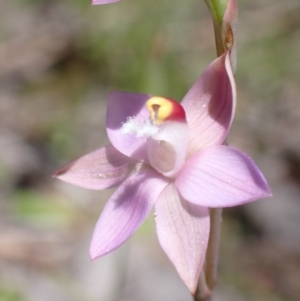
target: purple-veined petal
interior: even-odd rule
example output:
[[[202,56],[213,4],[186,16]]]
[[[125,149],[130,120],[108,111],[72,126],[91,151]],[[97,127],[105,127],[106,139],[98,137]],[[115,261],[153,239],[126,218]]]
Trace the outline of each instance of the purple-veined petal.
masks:
[[[138,162],[130,158],[125,156],[115,149],[113,146],[109,145],[98,150],[94,151],[75,160],[64,166],[54,173],[52,177],[56,177],[64,181],[84,188],[91,189],[100,190],[117,186],[131,173],[135,171],[141,163]]]
[[[111,197],[104,209],[96,225],[90,247],[90,255],[93,260],[104,255],[114,250],[127,240],[137,229],[145,219],[152,208],[162,190],[168,183],[166,179],[153,170],[145,170],[128,178],[115,192]]]
[[[136,94],[124,92],[112,92],[109,97],[106,120],[106,125],[108,137],[115,148],[125,155],[140,161],[147,161],[146,137],[138,137],[135,135],[126,134],[122,132],[122,125],[127,122],[129,117],[135,117],[136,120],[142,123],[144,121],[149,117],[149,112],[145,105],[147,100],[152,96],[145,94]]]
[[[189,134],[188,157],[195,153],[199,150],[210,146],[223,143],[227,135],[234,115],[236,98],[236,92],[235,83],[232,72],[228,53],[225,53],[210,64],[185,96],[181,103],[185,110],[187,120],[189,127]]]
[[[96,5],[107,4],[117,2],[120,0],[93,0],[92,3],[92,5]]]
[[[147,148],[149,161],[153,168],[164,175],[170,177],[177,173],[185,161],[187,148],[188,138],[188,127],[186,122],[170,121],[164,121],[159,127],[159,132],[154,135],[147,140]]]
[[[155,205],[155,216],[158,239],[163,249],[175,267],[178,273],[191,292],[195,293],[199,276],[204,262],[208,242],[210,225],[209,214],[208,209],[188,202],[179,195],[173,183],[170,183],[163,191],[160,195]]]
[[[243,153],[233,148],[222,145],[208,148],[196,154],[189,159],[181,170],[176,179],[175,184],[181,195],[189,201],[202,206],[213,207],[227,207],[234,206],[266,197],[271,196],[269,187],[263,175],[250,157]]]

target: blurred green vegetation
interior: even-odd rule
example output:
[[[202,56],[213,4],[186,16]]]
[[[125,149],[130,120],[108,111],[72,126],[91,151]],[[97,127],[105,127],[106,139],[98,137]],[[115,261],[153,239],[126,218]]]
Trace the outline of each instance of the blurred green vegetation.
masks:
[[[7,301],[21,301],[22,299],[21,295],[17,292],[12,291],[5,288],[4,289],[0,287],[0,300]]]
[[[79,0],[75,1],[65,1],[66,5],[71,5],[84,21],[76,39],[75,54],[82,64],[81,69],[83,78],[88,79],[88,84],[93,84],[130,91],[147,92],[154,94],[169,95],[179,100],[186,92],[191,82],[199,76],[204,65],[210,61],[204,63],[203,58],[208,55],[213,58],[209,53],[213,48],[213,35],[211,41],[204,41],[196,40],[197,34],[197,23],[201,20],[201,16],[205,16],[209,22],[206,5],[198,1],[190,0],[183,2],[179,0],[167,1],[160,1],[159,5],[155,5],[151,2],[135,0],[131,1],[122,1],[117,4],[105,6],[91,6],[89,1]],[[211,44],[211,49],[200,54],[197,48],[207,42]],[[47,1],[24,0],[18,1],[41,6]],[[210,23],[207,23],[207,27],[211,32]],[[197,60],[199,67],[193,66]],[[191,75],[191,69],[194,69]]]
[[[53,195],[47,195],[37,190],[22,189],[18,189],[14,195],[12,196],[12,200],[14,208],[14,212],[17,218],[33,222],[37,224],[43,224],[51,227],[55,226],[55,228],[63,227],[69,223],[77,212],[73,209],[75,208],[63,199],[58,199]]]

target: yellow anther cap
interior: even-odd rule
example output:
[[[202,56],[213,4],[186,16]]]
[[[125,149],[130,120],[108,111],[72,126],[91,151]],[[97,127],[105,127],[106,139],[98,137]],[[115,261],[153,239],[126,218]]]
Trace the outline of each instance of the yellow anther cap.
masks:
[[[153,123],[159,124],[167,120],[181,121],[185,121],[185,112],[181,104],[173,100],[161,97],[153,97],[148,100],[146,104],[148,109],[150,112],[151,119],[155,122]]]

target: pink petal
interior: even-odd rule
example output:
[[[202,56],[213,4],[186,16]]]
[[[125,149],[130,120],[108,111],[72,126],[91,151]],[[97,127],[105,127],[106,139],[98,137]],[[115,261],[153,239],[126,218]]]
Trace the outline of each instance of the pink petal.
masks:
[[[185,160],[186,156],[187,147],[188,139],[188,127],[186,122],[166,121],[159,126],[159,132],[148,139],[147,144],[148,157],[151,165],[159,172],[166,176],[170,177],[177,173],[182,166]]]
[[[92,3],[92,5],[96,5],[107,4],[117,2],[120,0],[93,0]]]
[[[227,207],[234,206],[266,197],[271,196],[270,190],[266,180],[251,158],[245,154],[233,148],[225,146],[215,146],[198,153],[191,157],[186,163],[180,172],[176,179],[175,184],[182,196],[189,201],[202,206],[213,207]]]
[[[188,151],[188,157],[203,148],[214,145],[223,143],[227,135],[234,115],[236,98],[236,90],[229,59],[229,54],[225,53],[210,64],[189,91],[182,101],[182,105],[185,109],[190,131]]]
[[[152,96],[144,94],[135,94],[123,92],[112,92],[109,98],[107,112],[107,118],[106,125],[108,137],[115,148],[125,155],[140,161],[147,161],[146,138],[142,137],[139,138],[134,135],[124,134],[121,129],[123,124],[127,122],[129,117],[136,117],[137,120],[141,122],[145,121],[149,116],[149,112],[145,105],[146,101]]]
[[[110,145],[90,153],[75,160],[56,171],[53,176],[58,178],[66,182],[85,188],[99,190],[114,187],[120,184],[130,173],[134,171],[138,162],[127,157],[122,154]]]
[[[169,184],[163,191],[159,197],[155,205],[155,209],[157,232],[160,244],[175,267],[180,276],[191,292],[195,293],[199,276],[202,268],[205,257],[209,235],[210,223],[208,209],[188,202],[179,195],[174,184]]]
[[[159,176],[159,174],[153,170],[146,170],[127,179],[116,191],[112,196],[105,207],[96,225],[90,247],[90,255],[93,260],[112,251],[118,247],[128,239],[137,229],[142,223],[152,208],[162,190],[168,184],[165,178]]]

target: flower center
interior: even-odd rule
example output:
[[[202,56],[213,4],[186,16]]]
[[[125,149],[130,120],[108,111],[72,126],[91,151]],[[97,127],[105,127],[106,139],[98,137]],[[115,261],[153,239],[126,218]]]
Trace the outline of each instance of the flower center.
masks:
[[[127,122],[122,125],[122,133],[125,134],[135,135],[138,137],[151,137],[157,133],[158,133],[160,124],[165,121],[185,121],[185,113],[181,105],[177,102],[170,99],[165,98],[161,97],[152,97],[146,102],[146,106],[150,113],[149,118],[143,121],[141,121],[134,117],[128,117]]]
[[[121,131],[123,134],[127,134],[134,135],[141,138],[142,137],[150,137],[157,133],[159,130],[158,126],[154,124],[153,123],[151,119],[146,119],[146,121],[142,121],[142,122],[133,117],[128,117],[127,122],[122,125]]]
[[[136,117],[128,117],[127,122],[123,124],[121,129],[123,134],[130,134],[140,138],[148,138],[144,141],[147,145],[147,153],[149,161],[152,167],[165,176],[170,177],[174,177],[181,167],[184,162],[186,154],[188,138],[188,128],[185,116],[185,112],[180,103],[172,100],[160,97],[152,97],[145,104],[151,115],[144,122],[141,118],[142,114]]]
[[[186,117],[185,116],[185,112],[182,106],[177,102],[173,100],[167,98],[157,97],[153,97],[148,100],[146,104],[148,109],[150,113],[151,118],[155,124],[160,124],[164,121],[172,120],[173,121],[185,121]]]

